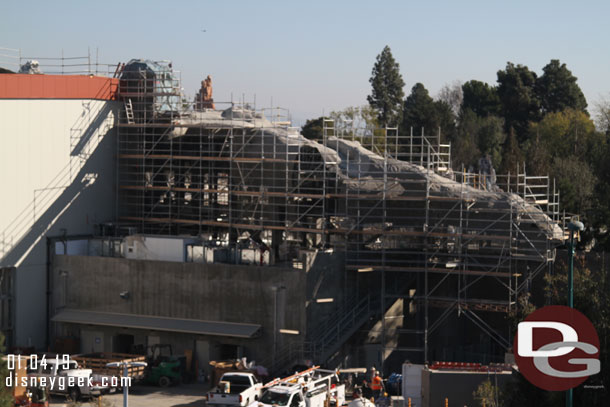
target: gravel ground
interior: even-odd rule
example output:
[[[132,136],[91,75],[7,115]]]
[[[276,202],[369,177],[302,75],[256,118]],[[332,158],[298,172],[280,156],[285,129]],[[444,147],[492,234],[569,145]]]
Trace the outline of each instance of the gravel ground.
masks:
[[[129,389],[129,407],[205,407],[203,397],[210,387],[206,384],[184,384],[167,388],[162,388],[154,386],[140,385],[135,385]],[[102,407],[123,407],[123,397],[122,393],[103,396]],[[53,396],[51,400],[50,406],[57,407],[67,407],[74,406],[74,404],[67,403],[64,397]],[[85,400],[80,402],[81,407],[98,407],[97,399],[90,400]]]

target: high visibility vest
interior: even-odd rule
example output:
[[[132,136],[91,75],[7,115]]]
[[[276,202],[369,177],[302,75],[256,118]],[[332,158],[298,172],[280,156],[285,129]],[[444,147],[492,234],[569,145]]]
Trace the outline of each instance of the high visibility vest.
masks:
[[[372,381],[371,388],[373,390],[381,390],[382,388],[382,381],[381,377],[377,376],[375,376]]]

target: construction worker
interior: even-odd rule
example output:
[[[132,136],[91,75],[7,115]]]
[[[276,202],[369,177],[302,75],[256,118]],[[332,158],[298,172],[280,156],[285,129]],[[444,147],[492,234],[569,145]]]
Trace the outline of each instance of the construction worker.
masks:
[[[383,388],[383,381],[378,371],[375,371],[375,374],[373,378],[370,386],[373,393],[373,396],[376,401],[380,396],[381,396]]]

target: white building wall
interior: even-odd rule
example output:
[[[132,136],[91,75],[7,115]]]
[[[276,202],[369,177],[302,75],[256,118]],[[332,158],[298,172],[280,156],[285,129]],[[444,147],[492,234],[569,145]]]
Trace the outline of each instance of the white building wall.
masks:
[[[46,236],[89,234],[94,233],[94,225],[113,220],[115,212],[115,158],[116,148],[113,126],[117,102],[96,100],[42,99],[0,99],[0,184],[3,193],[0,215],[0,265],[17,266],[15,296],[16,300],[15,345],[44,348],[46,337],[46,271],[47,264]]]

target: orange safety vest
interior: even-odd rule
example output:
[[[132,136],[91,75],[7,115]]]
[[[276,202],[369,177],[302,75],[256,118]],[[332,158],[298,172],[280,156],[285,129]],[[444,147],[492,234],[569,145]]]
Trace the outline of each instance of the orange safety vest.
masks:
[[[382,388],[382,380],[380,376],[375,376],[372,381],[371,388],[373,390],[381,390]]]

